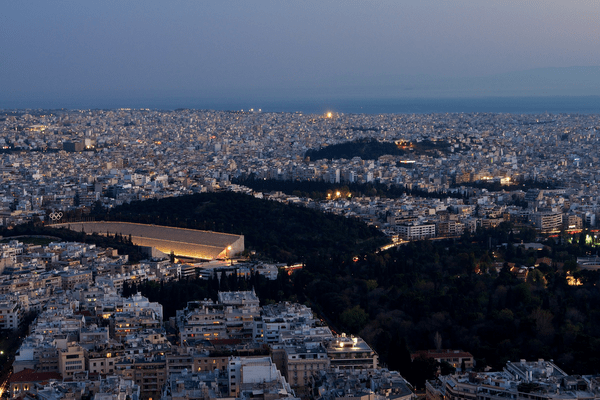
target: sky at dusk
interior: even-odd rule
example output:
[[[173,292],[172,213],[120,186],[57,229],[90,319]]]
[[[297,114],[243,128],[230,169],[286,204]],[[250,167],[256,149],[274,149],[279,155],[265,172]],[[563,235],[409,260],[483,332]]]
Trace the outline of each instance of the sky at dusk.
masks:
[[[67,99],[104,98],[131,98],[159,96],[216,98],[264,96],[268,97],[361,96],[394,95],[392,87],[415,88],[415,95],[423,94],[427,82],[460,82],[465,79],[486,77],[541,68],[600,67],[600,2],[572,0],[515,1],[461,0],[446,1],[388,0],[366,1],[155,1],[33,1],[4,1],[0,10],[0,106],[16,106],[51,99],[58,103]]]

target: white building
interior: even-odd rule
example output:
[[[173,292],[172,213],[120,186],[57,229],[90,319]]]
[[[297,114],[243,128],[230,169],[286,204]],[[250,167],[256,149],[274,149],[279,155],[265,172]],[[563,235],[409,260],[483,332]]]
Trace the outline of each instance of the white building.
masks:
[[[278,395],[273,398],[279,398],[296,397],[289,384],[276,367],[270,357],[260,357],[256,358],[244,357],[232,357],[229,362],[228,373],[229,396],[239,398],[248,397],[253,392],[257,390],[263,390],[263,394],[268,392]]]
[[[138,291],[138,293],[124,300],[123,305],[123,312],[128,312],[133,314],[138,315],[142,312],[149,310],[153,311],[155,313],[157,320],[162,321],[163,319],[163,308],[161,304],[157,302],[149,302],[148,298],[144,297]]]
[[[409,240],[418,240],[426,238],[430,238],[435,237],[436,233],[436,227],[434,223],[430,223],[426,224],[403,224],[395,226],[395,230],[399,235],[402,239]]]
[[[22,307],[16,299],[8,299],[0,301],[0,330],[12,330],[14,331],[18,329],[22,321],[23,313]]]

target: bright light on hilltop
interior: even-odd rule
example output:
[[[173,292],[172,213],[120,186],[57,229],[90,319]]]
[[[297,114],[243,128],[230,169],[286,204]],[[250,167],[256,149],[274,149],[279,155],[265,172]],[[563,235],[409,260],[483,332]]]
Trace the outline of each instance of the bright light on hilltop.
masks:
[[[332,112],[327,112],[326,114],[327,118],[332,118],[333,115]]]

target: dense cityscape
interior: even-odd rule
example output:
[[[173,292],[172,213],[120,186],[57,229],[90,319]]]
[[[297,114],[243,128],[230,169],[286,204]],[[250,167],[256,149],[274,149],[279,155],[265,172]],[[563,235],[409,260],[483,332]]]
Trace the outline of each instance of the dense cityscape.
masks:
[[[597,115],[436,114],[430,115],[362,115],[242,112],[191,111],[119,110],[35,111],[7,113],[1,122],[2,217],[5,225],[46,217],[45,210],[65,211],[78,206],[90,207],[97,202],[107,208],[131,201],[219,190],[253,192],[231,182],[237,178],[251,176],[260,179],[330,182],[334,184],[375,183],[442,195],[435,198],[407,196],[399,200],[373,197],[352,198],[333,192],[328,202],[281,193],[254,193],[350,216],[358,216],[406,239],[457,234],[483,226],[495,226],[504,220],[525,221],[542,230],[559,230],[564,225],[568,228],[595,227],[599,173],[596,151],[599,121]],[[402,144],[409,149],[405,156],[384,156],[368,160],[358,158],[310,160],[306,151],[365,138]],[[494,192],[470,187],[471,182],[491,182],[507,185],[524,181],[540,183],[545,190],[507,190]],[[409,146],[426,140],[446,143],[445,151],[411,154]],[[515,200],[527,201],[527,208],[515,204]]]
[[[598,371],[578,371],[575,356],[561,358],[575,374],[559,363],[542,357],[558,335],[545,308],[563,310],[581,335],[586,317],[575,308],[535,299],[560,276],[569,287],[555,286],[564,291],[596,285],[596,277],[580,272],[600,269],[594,249],[599,205],[600,159],[596,151],[600,137],[600,116],[573,114],[341,114],[270,113],[259,110],[231,111],[119,109],[111,110],[6,110],[0,113],[0,221],[5,236],[0,248],[0,329],[5,333],[0,358],[4,366],[0,391],[10,398],[123,400],[152,399],[324,399],[405,400],[424,396],[429,400],[600,399]],[[365,298],[335,312],[310,293],[311,260],[331,262],[318,268],[335,270],[336,256],[304,257],[296,264],[264,255],[232,225],[199,235],[129,222],[99,225],[103,215],[133,202],[228,192],[357,220],[377,230],[386,241],[371,254],[340,255],[339,268],[352,277],[359,267],[372,270],[364,280]],[[404,280],[386,269],[406,252],[436,242],[431,270],[457,255],[469,275],[493,278],[496,298],[510,298],[512,284],[529,296],[528,321],[514,317],[507,300],[489,315],[520,328],[530,322],[540,348],[537,359],[487,359],[456,339],[438,333],[449,327],[418,328],[433,334],[428,347],[400,341],[400,337],[384,332],[396,317],[383,319],[373,304],[382,305],[403,289],[385,287],[384,283]],[[115,248],[45,236],[11,236],[22,227],[67,227],[80,236],[114,235],[115,243],[145,246],[147,258],[138,262]],[[367,143],[390,144],[397,154],[319,158],[320,151],[349,143],[360,148]],[[192,281],[210,288],[206,297],[174,300],[165,295],[168,285]],[[421,362],[430,374],[422,381],[396,369]],[[442,289],[420,277],[412,285],[427,293]],[[482,247],[451,254],[457,243],[471,245],[480,239]],[[461,271],[452,274],[452,282],[467,278]],[[582,302],[594,300],[589,291],[577,298]],[[576,242],[578,249],[555,250]],[[260,191],[258,184],[281,189]],[[405,325],[394,328],[396,333],[408,331]],[[307,182],[316,190],[304,190]]]
[[[331,0],[277,1],[61,1],[3,1],[0,25],[0,400],[600,400],[600,51],[600,2],[583,0],[533,2],[464,0],[453,1],[381,0],[367,2]]]

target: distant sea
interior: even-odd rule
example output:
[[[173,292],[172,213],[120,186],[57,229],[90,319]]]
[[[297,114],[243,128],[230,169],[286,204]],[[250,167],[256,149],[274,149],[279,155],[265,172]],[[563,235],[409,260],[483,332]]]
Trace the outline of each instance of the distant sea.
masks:
[[[329,111],[350,114],[391,114],[395,113],[414,114],[445,113],[485,113],[538,114],[548,113],[555,114],[600,114],[600,96],[590,96],[586,97],[533,97],[529,98],[519,97],[475,98],[463,98],[373,99],[364,100],[356,99],[333,100],[271,101],[258,102],[253,106],[251,102],[220,104],[216,109],[246,110],[252,108],[270,112],[298,112],[322,114]]]
[[[247,111],[251,109],[267,112],[300,112],[310,114],[321,114],[329,111],[347,114],[391,114],[395,113],[412,114],[447,113],[471,113],[552,114],[600,114],[600,96],[567,96],[563,97],[498,97],[476,98],[435,98],[363,99],[304,99],[300,100],[288,99],[258,99],[252,100],[222,99],[216,100],[172,97],[168,98],[162,97],[127,99],[74,99],[59,101],[25,101],[10,103],[0,100],[0,109],[31,108],[56,109],[60,108],[75,109],[88,109],[143,108],[170,110],[182,108],[213,110]]]

